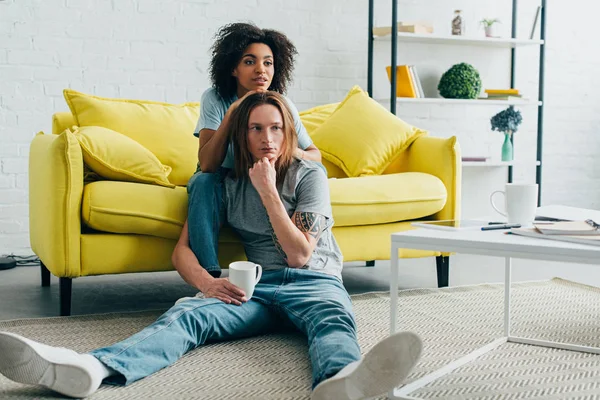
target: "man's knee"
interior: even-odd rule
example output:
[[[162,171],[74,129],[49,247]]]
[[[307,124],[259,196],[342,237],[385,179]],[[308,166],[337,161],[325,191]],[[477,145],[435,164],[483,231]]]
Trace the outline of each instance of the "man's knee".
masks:
[[[356,329],[356,324],[354,315],[352,310],[342,302],[341,302],[336,299],[325,299],[321,304],[318,317],[314,323],[314,325],[320,329],[329,326],[346,326],[351,329]]]
[[[208,173],[199,171],[190,178],[187,185],[187,190],[189,195],[199,192],[213,191],[215,186],[220,183],[222,179],[219,173]]]

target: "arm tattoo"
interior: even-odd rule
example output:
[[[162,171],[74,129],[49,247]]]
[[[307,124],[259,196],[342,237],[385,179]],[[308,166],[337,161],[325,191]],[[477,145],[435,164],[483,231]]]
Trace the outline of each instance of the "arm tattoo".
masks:
[[[273,228],[271,226],[271,232],[272,238],[276,248],[278,251],[283,257],[286,262],[287,262],[287,255],[284,251],[277,237]]]
[[[324,222],[325,218],[321,215],[317,213],[305,212],[295,212],[295,224],[301,232],[306,232],[318,241],[321,235],[325,225]]]

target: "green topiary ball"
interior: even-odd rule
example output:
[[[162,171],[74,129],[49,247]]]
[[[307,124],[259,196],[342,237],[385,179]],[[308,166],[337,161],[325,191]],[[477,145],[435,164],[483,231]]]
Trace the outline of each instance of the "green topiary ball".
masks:
[[[471,65],[467,63],[461,63],[452,66],[450,69],[443,74],[438,85],[438,89],[442,97],[452,99],[474,99],[478,97],[481,90],[482,85],[480,76],[477,70]]]

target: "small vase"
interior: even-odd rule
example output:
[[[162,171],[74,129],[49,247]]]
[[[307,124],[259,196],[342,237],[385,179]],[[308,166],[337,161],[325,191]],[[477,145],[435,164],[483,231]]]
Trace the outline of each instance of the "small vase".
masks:
[[[484,31],[485,29],[485,36],[488,37],[492,38],[496,37],[496,32],[495,25],[490,25],[492,26],[485,26]]]
[[[511,140],[511,136],[509,133],[505,133],[505,138],[502,147],[502,155],[501,160],[504,161],[512,161],[513,159],[513,146]]]

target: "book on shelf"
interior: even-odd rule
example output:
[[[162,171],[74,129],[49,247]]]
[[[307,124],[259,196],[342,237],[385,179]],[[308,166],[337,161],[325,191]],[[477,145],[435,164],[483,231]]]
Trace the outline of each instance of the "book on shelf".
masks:
[[[516,98],[522,98],[523,96],[519,94],[517,95],[513,95],[507,94],[509,95],[495,94],[487,94],[486,98],[492,99],[505,98],[509,97]]]
[[[528,100],[519,95],[489,95],[485,96],[479,97],[480,100],[514,100],[512,101],[521,100]]]
[[[433,33],[433,27],[430,23],[424,22],[404,22],[398,21],[397,30],[399,32],[407,33],[424,34],[429,34]],[[373,35],[379,37],[384,36],[391,35],[392,30],[391,26],[385,26],[381,27],[373,27]]]
[[[530,34],[530,39],[533,40],[535,35],[537,25],[540,17],[540,13],[542,8],[541,6],[538,6],[536,12],[532,26]]]
[[[483,156],[464,156],[460,159],[464,162],[487,162],[490,158],[491,157]]]
[[[422,86],[421,81],[418,74],[416,66],[410,64],[409,69],[412,75],[413,81],[413,82],[416,86],[417,96],[419,98],[423,98],[425,97]]]
[[[512,88],[510,89],[485,89],[485,93],[489,96],[490,95],[511,95],[516,96],[520,95],[520,91],[517,89]]]
[[[400,65],[396,67],[396,97],[400,97],[417,98],[419,93],[419,92],[415,83],[413,80],[413,73],[412,73],[409,65]],[[387,66],[386,69],[388,77],[391,82],[391,66]]]
[[[417,69],[414,65],[402,65],[395,67],[397,68],[396,97],[419,98],[423,98],[425,97]],[[387,66],[386,69],[388,76],[391,82],[391,66]]]

